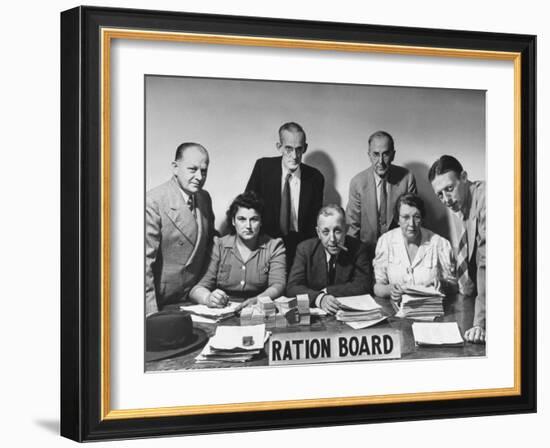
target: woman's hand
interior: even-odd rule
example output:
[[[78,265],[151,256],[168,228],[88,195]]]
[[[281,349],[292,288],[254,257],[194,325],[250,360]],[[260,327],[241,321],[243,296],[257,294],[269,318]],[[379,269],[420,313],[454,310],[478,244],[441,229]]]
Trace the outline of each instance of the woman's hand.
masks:
[[[205,305],[211,308],[222,308],[228,304],[229,298],[225,292],[219,289],[216,289],[209,294],[205,301]]]
[[[340,303],[337,298],[331,295],[326,294],[328,295],[323,296],[320,303],[320,307],[325,311],[330,314],[336,314],[336,313],[340,308]]]
[[[402,298],[403,293],[403,289],[401,285],[399,284],[391,284],[390,289],[390,296],[391,300],[396,301],[400,301]]]
[[[245,300],[240,304],[236,307],[235,312],[238,312],[250,305],[253,305],[257,303],[257,297],[253,297]]]
[[[440,278],[435,277],[433,281],[429,282],[426,286],[428,287],[432,287],[436,290],[441,292],[441,286],[442,288],[441,281],[438,279]]]

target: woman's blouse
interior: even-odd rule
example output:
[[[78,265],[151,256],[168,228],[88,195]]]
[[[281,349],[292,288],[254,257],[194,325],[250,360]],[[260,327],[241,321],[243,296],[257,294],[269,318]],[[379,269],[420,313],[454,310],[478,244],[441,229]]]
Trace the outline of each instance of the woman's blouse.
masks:
[[[409,260],[405,239],[400,228],[396,228],[383,234],[379,239],[376,247],[375,258],[373,262],[375,278],[376,283],[383,284],[412,284],[425,285],[433,282],[436,277],[440,281],[457,285],[455,261],[451,246],[448,240],[424,228],[421,228],[421,241],[413,261]]]
[[[236,235],[227,235],[215,240],[210,262],[206,273],[194,288],[203,287],[211,291],[221,289],[234,300],[245,299],[256,296],[264,291],[269,287],[275,288],[277,292],[273,298],[283,295],[286,284],[286,253],[283,241],[279,238],[273,239],[266,235],[260,235],[258,248],[251,252],[247,260],[243,261],[236,244]]]

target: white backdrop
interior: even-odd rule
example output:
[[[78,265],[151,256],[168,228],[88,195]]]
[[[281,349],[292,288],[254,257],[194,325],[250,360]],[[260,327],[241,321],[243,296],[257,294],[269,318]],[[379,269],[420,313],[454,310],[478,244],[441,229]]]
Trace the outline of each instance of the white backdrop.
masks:
[[[75,446],[58,436],[59,388],[59,44],[59,11],[75,6],[76,2],[58,1],[43,4],[36,2],[8,3],[3,10],[5,21],[1,31],[4,62],[1,74],[3,139],[1,188],[4,205],[2,232],[7,235],[3,260],[5,319],[0,328],[3,346],[2,379],[2,430],[0,437],[4,445]],[[190,0],[186,2],[162,0],[153,3],[142,0],[126,1],[89,1],[88,4],[201,12],[322,20],[538,34],[539,124],[549,123],[547,86],[549,55],[547,41],[550,31],[547,19],[548,14],[538,2],[527,0],[521,3],[465,1],[452,5],[436,2],[418,2],[396,1],[386,6],[342,0],[336,3],[282,1],[275,2]],[[95,446],[173,446],[190,443],[197,447],[216,446],[293,446],[310,443],[320,446],[334,446],[345,440],[349,443],[389,446],[407,442],[412,446],[437,447],[445,440],[446,447],[483,446],[519,446],[530,440],[547,440],[548,405],[550,396],[544,382],[549,360],[548,349],[543,357],[542,347],[550,344],[549,331],[540,329],[539,334],[539,414],[436,421],[428,421],[285,431],[148,440]],[[542,168],[550,163],[548,152],[542,150],[550,144],[542,124],[538,131],[539,159],[539,230],[548,227],[548,204],[543,206],[550,183]],[[550,251],[550,239],[541,232],[539,239],[539,280],[550,273],[541,253]],[[548,289],[539,281],[539,325],[548,316],[542,298],[548,295]],[[23,318],[8,305],[21,302],[31,305]]]

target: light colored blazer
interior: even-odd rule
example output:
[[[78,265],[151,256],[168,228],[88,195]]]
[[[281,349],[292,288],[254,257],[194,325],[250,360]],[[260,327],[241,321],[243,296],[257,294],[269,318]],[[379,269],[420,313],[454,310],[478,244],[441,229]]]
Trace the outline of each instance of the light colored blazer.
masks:
[[[348,235],[358,238],[369,246],[373,252],[377,242],[378,222],[378,205],[373,167],[372,166],[353,177],[350,183],[348,204],[346,210],[346,218],[348,226]],[[388,229],[391,229],[394,218],[394,208],[397,198],[404,193],[417,193],[416,182],[413,174],[407,169],[401,166],[391,165],[387,179],[388,196],[387,207],[387,215]]]
[[[469,195],[467,203],[468,216],[466,220],[466,229],[468,237],[468,267],[469,275],[476,287],[476,293],[474,319],[473,325],[478,326],[485,327],[486,289],[486,210],[486,186],[484,181],[468,181]],[[451,232],[451,243],[456,255],[458,244],[456,232]],[[452,219],[452,212],[449,211],[449,218]]]
[[[214,232],[214,218],[210,195],[204,190],[195,193],[195,208],[196,218],[185,203],[176,179],[173,178],[167,182],[149,191],[146,196],[145,249],[145,305],[146,315],[154,313],[167,304],[184,300],[192,286],[202,277],[209,261]]]

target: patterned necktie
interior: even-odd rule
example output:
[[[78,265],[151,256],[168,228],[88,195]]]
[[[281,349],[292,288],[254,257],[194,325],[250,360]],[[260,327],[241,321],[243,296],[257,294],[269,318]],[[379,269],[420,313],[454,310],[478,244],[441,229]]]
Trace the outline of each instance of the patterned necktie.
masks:
[[[387,201],[386,180],[382,178],[380,186],[380,193],[379,216],[379,220],[378,235],[385,233],[387,229]]]
[[[283,236],[287,235],[290,229],[291,205],[290,185],[290,181],[291,173],[288,173],[286,177],[282,194],[281,198],[280,219],[280,226],[281,232]]]
[[[335,281],[336,261],[336,255],[331,255],[329,260],[328,271],[328,285],[334,285]]]
[[[461,233],[456,256],[457,268],[457,278],[460,293],[468,296],[473,294],[473,283],[469,277],[468,264],[469,251],[468,248],[468,239],[466,223],[464,220],[461,220]]]
[[[193,212],[194,210],[194,200],[192,195],[190,195],[187,200],[187,203],[186,203],[190,211]]]

